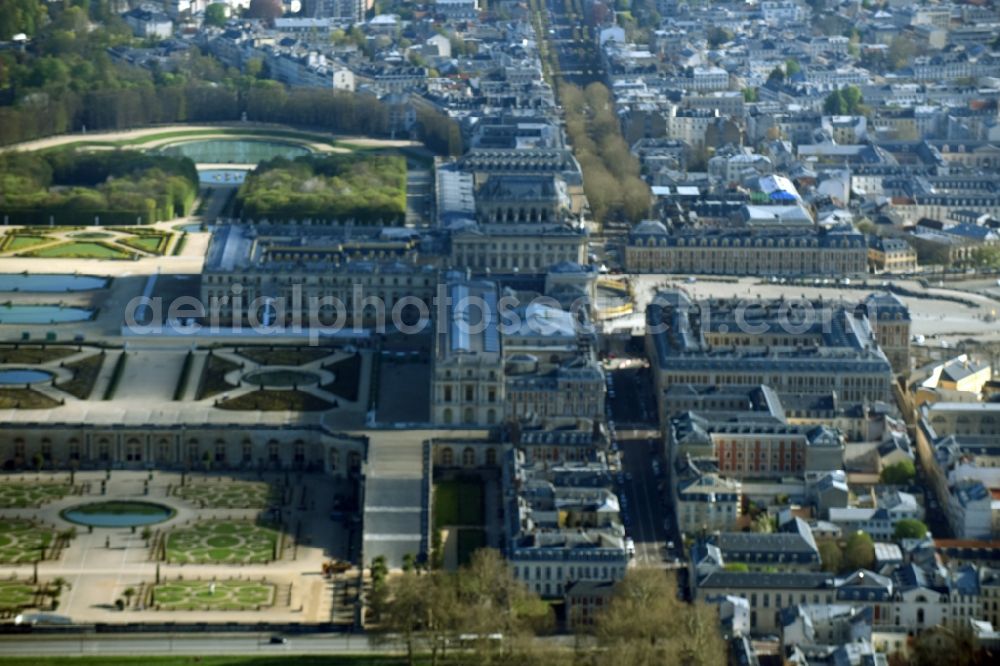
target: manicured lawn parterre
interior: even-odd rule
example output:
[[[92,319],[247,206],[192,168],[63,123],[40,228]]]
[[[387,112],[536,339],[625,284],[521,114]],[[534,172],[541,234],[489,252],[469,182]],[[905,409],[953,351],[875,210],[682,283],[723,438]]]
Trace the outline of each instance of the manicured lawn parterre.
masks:
[[[57,384],[57,388],[70,394],[82,400],[87,400],[92,392],[103,363],[104,355],[97,353],[72,363],[67,363],[64,367],[72,371],[73,375],[71,379]]]
[[[166,561],[170,563],[233,564],[268,563],[280,554],[280,534],[274,529],[246,521],[215,521],[198,521],[190,526],[175,529],[168,534],[166,542]]]
[[[32,389],[18,388],[0,388],[0,408],[29,409],[49,409],[58,406],[59,402],[38,391]]]
[[[358,400],[359,389],[361,381],[361,372],[364,359],[360,353],[354,353],[353,355],[330,364],[326,364],[321,367],[334,373],[333,381],[322,386],[322,389],[346,400],[353,402]]]
[[[206,358],[196,393],[196,399],[200,400],[211,397],[236,387],[234,385],[226,381],[225,376],[229,373],[240,368],[239,365],[216,354],[212,354]]]
[[[0,363],[33,365],[45,363],[61,359],[76,353],[76,348],[52,346],[20,346],[8,346],[0,347]]]
[[[221,482],[212,481],[200,482],[194,482],[188,481],[186,485],[174,487],[173,494],[197,505],[202,508],[264,508],[278,500],[279,496],[279,490],[267,482],[255,482],[243,481]]]
[[[0,518],[0,563],[7,564],[30,563],[43,558],[43,550],[47,550],[53,539],[53,530],[50,526],[18,518]]]
[[[41,235],[31,235],[11,234],[6,242],[2,246],[2,251],[17,251],[27,249],[45,243],[51,242],[54,239]]]
[[[14,580],[2,580],[0,583],[0,612],[7,612],[14,611],[35,606],[38,589],[35,585],[26,582]]]
[[[437,527],[448,525],[462,525],[475,526],[484,524],[484,515],[482,487],[478,482],[459,480],[457,481],[445,481],[434,484],[433,497],[434,522]]]
[[[256,610],[273,604],[275,589],[273,584],[258,581],[246,580],[206,581],[177,580],[153,586],[150,593],[149,606],[158,610]]]
[[[46,247],[30,252],[24,253],[24,256],[43,258],[86,258],[109,259],[131,259],[134,255],[119,249],[107,243],[96,241],[91,242],[87,241],[70,241]]]
[[[36,481],[28,482],[11,482],[5,481],[0,483],[0,508],[16,508],[39,507],[49,502],[60,499],[68,494],[72,489],[70,485],[58,483],[40,483]]]
[[[160,236],[144,235],[122,240],[123,244],[131,246],[149,253],[159,253],[158,249],[164,237]]]
[[[261,389],[263,390],[252,391],[220,403],[216,407],[223,409],[242,411],[323,411],[332,408],[332,404],[312,394],[297,390],[281,390]]]
[[[237,350],[240,355],[256,363],[263,365],[279,365],[296,366],[301,365],[322,359],[333,354],[334,349],[319,347],[278,346],[270,348],[258,347],[242,347]]]

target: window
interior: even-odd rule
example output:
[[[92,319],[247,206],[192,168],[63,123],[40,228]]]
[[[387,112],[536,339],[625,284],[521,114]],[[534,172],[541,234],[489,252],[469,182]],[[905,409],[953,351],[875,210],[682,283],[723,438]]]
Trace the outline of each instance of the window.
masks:
[[[472,447],[466,447],[463,451],[462,458],[462,462],[463,466],[470,467],[475,465],[475,453]]]

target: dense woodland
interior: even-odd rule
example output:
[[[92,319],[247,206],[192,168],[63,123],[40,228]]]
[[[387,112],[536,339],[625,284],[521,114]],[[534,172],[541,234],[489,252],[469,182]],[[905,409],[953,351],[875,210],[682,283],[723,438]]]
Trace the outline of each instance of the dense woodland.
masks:
[[[141,217],[142,224],[171,219],[188,213],[198,192],[198,176],[193,162],[189,159],[122,151],[89,153],[61,150],[42,153],[9,153],[0,155],[0,213],[11,223],[39,224],[48,222],[50,217],[58,224],[79,223],[81,216],[100,216],[104,224],[133,224]]]
[[[316,89],[290,89],[269,78],[260,60],[250,62],[243,72],[226,66],[193,48],[177,71],[140,69],[114,60],[107,49],[119,46],[150,46],[154,44],[135,39],[126,24],[108,8],[107,0],[72,0],[64,4],[51,4],[33,0],[0,0],[0,42],[23,32],[31,39],[26,46],[0,49],[0,146],[65,132],[127,129],[151,124],[248,120],[283,123],[331,132],[380,136],[389,133],[387,107],[373,96]],[[456,122],[429,106],[418,110],[418,135],[432,151],[459,155],[462,139]]]
[[[406,215],[406,161],[399,155],[352,155],[304,156],[292,160],[277,158],[261,164],[247,178],[236,197],[241,216],[250,219],[289,220],[295,219],[354,220],[387,224],[399,221]]]

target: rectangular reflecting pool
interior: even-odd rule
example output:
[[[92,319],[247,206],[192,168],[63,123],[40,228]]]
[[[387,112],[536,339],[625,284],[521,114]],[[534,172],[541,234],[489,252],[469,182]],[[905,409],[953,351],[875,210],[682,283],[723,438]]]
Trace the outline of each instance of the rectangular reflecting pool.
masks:
[[[0,305],[0,324],[54,324],[84,321],[91,319],[95,312],[90,309],[71,307],[64,307],[57,305],[16,305]]]
[[[93,276],[65,274],[18,274],[0,274],[0,292],[61,292],[94,290],[106,287],[108,282],[106,278]]]

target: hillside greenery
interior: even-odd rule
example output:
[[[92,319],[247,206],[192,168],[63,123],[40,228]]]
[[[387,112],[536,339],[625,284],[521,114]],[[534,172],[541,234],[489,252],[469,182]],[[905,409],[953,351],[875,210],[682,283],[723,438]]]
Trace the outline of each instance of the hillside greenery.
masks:
[[[390,223],[405,216],[406,202],[406,161],[401,155],[362,155],[304,156],[292,160],[277,158],[261,164],[244,182],[237,196],[242,217],[254,219],[306,219],[341,220],[350,219]]]
[[[390,134],[388,106],[371,96],[331,90],[290,89],[270,78],[260,58],[249,59],[242,71],[226,66],[194,46],[160,67],[149,69],[134,66],[112,56],[117,48],[156,48],[157,41],[136,39],[124,21],[109,8],[108,0],[69,0],[65,3],[46,3],[39,0],[4,0],[0,5],[0,41],[24,31],[31,39],[29,48],[0,50],[0,146],[68,132],[118,130],[168,123],[237,121],[276,122],[338,133],[383,136]],[[415,135],[433,151],[454,154],[461,153],[461,136],[456,122],[432,108],[419,108]]]

